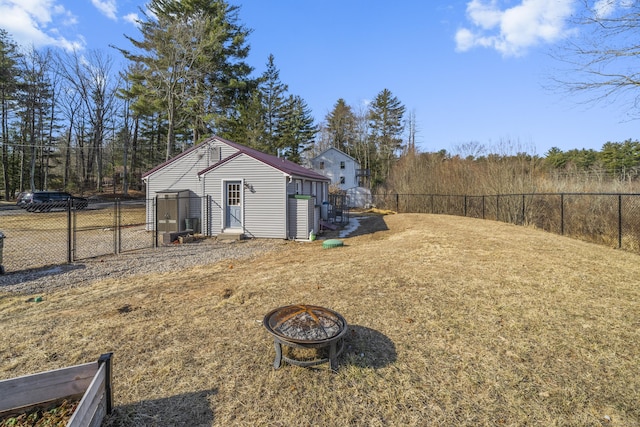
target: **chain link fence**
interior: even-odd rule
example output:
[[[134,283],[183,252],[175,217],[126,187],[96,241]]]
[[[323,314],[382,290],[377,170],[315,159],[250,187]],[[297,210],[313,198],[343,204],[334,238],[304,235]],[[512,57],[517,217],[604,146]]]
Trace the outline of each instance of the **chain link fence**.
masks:
[[[373,194],[373,205],[382,209],[388,209],[403,213],[425,213],[454,215],[493,220],[534,227],[550,232],[586,241],[626,250],[631,252],[640,253],[640,194],[604,193],[533,193],[525,194],[484,195],[480,196],[421,194]]]
[[[5,235],[3,248],[2,261],[5,271],[10,272],[58,265],[95,257],[153,247],[155,242],[155,236],[154,227],[146,227],[145,201],[116,201],[89,203],[87,208],[78,211],[73,205],[42,211],[30,211],[14,208],[0,210],[0,229]]]
[[[454,215],[493,220],[534,227],[550,232],[633,252],[640,253],[640,194],[598,193],[541,193],[476,196],[423,194],[373,194],[373,206],[403,213],[425,213]],[[0,260],[6,272],[11,272],[57,265],[105,255],[122,253],[157,246],[157,236],[153,216],[148,218],[144,201],[126,202],[118,200],[109,202],[93,202],[86,209],[77,210],[72,206],[54,209],[46,212],[29,212],[18,208],[0,210],[0,231],[4,232],[3,249]],[[155,208],[155,199],[150,201]]]

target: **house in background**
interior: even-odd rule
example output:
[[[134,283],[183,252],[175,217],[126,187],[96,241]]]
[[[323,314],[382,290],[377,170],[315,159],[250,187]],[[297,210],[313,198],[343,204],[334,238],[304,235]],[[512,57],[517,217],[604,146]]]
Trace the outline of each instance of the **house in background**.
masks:
[[[159,233],[180,232],[190,228],[209,236],[234,235],[248,237],[293,239],[308,239],[311,232],[317,233],[319,229],[320,203],[328,197],[328,178],[293,162],[214,136],[154,168],[143,175],[143,179],[146,183],[147,209],[147,223],[157,227]]]
[[[337,186],[347,194],[349,206],[363,208],[371,203],[371,194],[367,187],[369,176],[369,171],[365,169],[361,169],[357,160],[340,150],[334,147],[330,147],[322,152],[318,155],[310,160],[311,168],[318,173],[323,175],[331,180],[331,184]]]

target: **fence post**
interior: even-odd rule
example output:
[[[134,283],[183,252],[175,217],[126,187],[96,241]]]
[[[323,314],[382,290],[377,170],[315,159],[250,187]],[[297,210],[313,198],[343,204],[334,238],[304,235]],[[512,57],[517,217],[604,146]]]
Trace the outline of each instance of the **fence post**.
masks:
[[[522,197],[522,225],[525,225],[525,194],[523,194]]]
[[[485,195],[482,195],[482,219],[485,219]]]
[[[499,221],[499,200],[500,196],[498,193],[496,196],[496,221]]]
[[[622,194],[618,194],[618,249],[622,248]]]
[[[117,237],[118,231],[117,210],[117,203],[115,200],[112,208],[113,210],[113,253],[117,255]]]
[[[207,236],[212,236],[211,228],[211,195],[207,195],[206,197],[205,218],[207,226]]]
[[[465,218],[467,215],[467,195],[464,195],[464,213],[463,211]]]
[[[72,212],[71,205],[72,201],[69,199],[67,202],[67,262],[72,264],[73,260],[73,234],[72,230],[73,226],[72,219]]]
[[[399,212],[399,194],[396,193],[395,196],[396,201],[395,199],[396,208],[395,210],[398,214]]]
[[[153,207],[154,214],[153,217],[153,233],[152,233],[154,241],[153,247],[158,249],[158,229],[157,231],[158,225],[157,217],[158,215],[158,208],[157,204],[158,196],[156,195],[152,200],[154,204]]]
[[[560,212],[561,216],[560,221],[560,229],[561,227],[560,234],[563,235],[564,235],[564,193],[561,193],[560,196],[561,196],[560,201],[561,206],[560,207]]]
[[[116,232],[115,239],[116,244],[115,251],[116,254],[120,254],[122,249],[121,240],[121,210],[120,199],[115,199],[115,213],[114,217],[116,222],[115,227]]]

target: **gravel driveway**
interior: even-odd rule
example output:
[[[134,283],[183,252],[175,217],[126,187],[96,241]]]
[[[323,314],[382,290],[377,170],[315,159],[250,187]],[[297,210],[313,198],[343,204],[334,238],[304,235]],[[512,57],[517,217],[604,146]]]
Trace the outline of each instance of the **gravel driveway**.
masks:
[[[214,263],[226,259],[241,259],[284,248],[287,242],[283,240],[273,239],[258,239],[238,241],[218,241],[214,239],[204,239],[191,243],[159,247],[155,249],[147,249],[115,255],[104,256],[79,262],[7,274],[0,276],[0,291],[14,292],[28,294],[42,293],[59,289],[83,286],[105,278],[121,278],[140,274],[176,271],[191,267]]]

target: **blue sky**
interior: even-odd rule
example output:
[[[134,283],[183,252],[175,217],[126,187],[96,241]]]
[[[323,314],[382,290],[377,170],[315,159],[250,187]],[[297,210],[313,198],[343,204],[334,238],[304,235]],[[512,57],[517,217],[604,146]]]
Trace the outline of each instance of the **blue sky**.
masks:
[[[416,116],[417,141],[422,151],[454,150],[459,146],[473,141],[488,147],[508,146],[542,156],[554,145],[564,150],[586,148],[600,149],[608,141],[616,142],[638,138],[638,122],[629,120],[623,104],[584,104],[580,98],[549,88],[551,79],[563,65],[549,57],[549,51],[568,38],[576,37],[580,29],[570,27],[569,18],[579,5],[578,0],[401,0],[394,2],[386,0],[255,0],[249,1],[229,0],[231,4],[241,5],[239,20],[253,31],[248,41],[251,46],[249,61],[259,75],[264,70],[269,54],[273,54],[282,82],[289,85],[289,93],[300,96],[307,102],[317,121],[322,121],[340,97],[356,109],[369,102],[386,87]],[[138,36],[134,20],[146,2],[138,0],[0,0],[0,24],[20,45],[69,49],[102,49],[121,59],[108,45],[129,47],[123,35]],[[595,0],[596,5],[624,3],[624,0]]]

